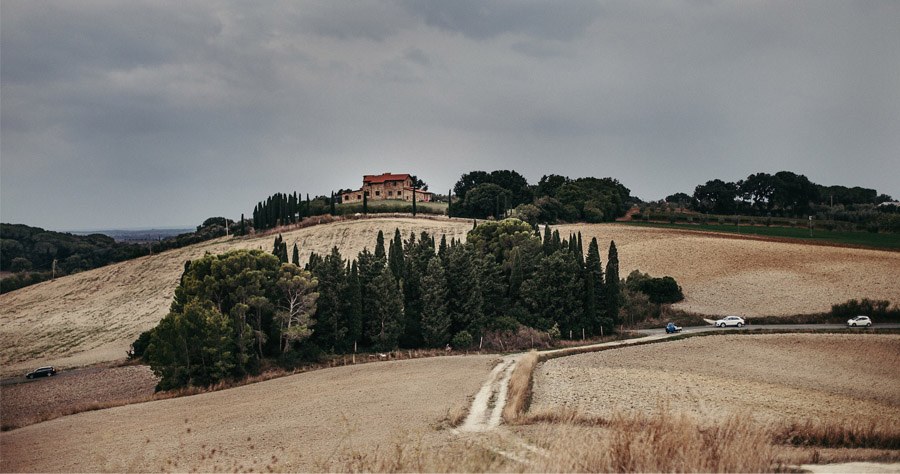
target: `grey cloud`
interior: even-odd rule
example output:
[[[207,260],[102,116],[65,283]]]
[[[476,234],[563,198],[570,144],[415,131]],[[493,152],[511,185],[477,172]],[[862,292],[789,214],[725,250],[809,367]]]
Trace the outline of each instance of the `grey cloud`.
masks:
[[[287,2],[283,3],[37,2],[3,1],[0,60],[2,220],[59,228],[196,224],[212,214],[236,217],[272,192],[297,190],[315,195],[358,184],[361,173],[410,171],[426,179],[435,191],[449,188],[461,173],[474,169],[514,168],[534,182],[544,174],[615,176],[642,198],[655,199],[717,177],[734,180],[758,171],[795,170],[820,183],[868,186],[900,198],[897,185],[900,118],[900,59],[896,54],[900,4],[893,2],[501,2]]]

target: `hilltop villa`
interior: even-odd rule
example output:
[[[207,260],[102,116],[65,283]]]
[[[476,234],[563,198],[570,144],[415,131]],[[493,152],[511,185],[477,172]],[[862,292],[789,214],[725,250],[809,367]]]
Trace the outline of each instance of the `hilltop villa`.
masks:
[[[362,188],[356,191],[344,192],[341,196],[341,203],[352,203],[363,202],[363,195],[367,196],[369,201],[388,200],[399,200],[412,201],[413,193],[411,174],[399,174],[385,173],[380,175],[364,175]],[[415,190],[416,202],[428,202],[432,200],[433,193],[420,190]]]

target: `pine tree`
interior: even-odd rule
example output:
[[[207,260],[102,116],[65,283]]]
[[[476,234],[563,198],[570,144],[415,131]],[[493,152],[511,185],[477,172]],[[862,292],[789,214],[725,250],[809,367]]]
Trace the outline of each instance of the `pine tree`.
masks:
[[[292,263],[295,265],[299,266],[299,248],[296,242],[295,243],[293,247],[292,258]]]
[[[622,298],[620,284],[618,255],[615,242],[611,241],[607,260],[605,288],[606,310],[607,316],[612,319],[613,323],[617,325],[621,323],[619,312],[622,302]]]
[[[434,257],[429,261],[425,275],[422,281],[423,290],[422,301],[422,331],[424,340],[427,345],[433,347],[440,347],[448,342],[450,335],[450,317],[447,302],[447,281],[440,258]]]

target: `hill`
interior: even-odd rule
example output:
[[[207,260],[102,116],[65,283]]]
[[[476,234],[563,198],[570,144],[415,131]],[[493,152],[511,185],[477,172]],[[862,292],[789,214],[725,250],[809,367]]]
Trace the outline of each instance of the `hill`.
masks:
[[[672,275],[682,286],[687,299],[677,307],[709,315],[735,313],[747,316],[809,313],[828,310],[832,304],[863,297],[900,301],[900,253],[753,240],[724,235],[608,224],[581,224],[554,227],[564,234],[581,231],[586,242],[596,235],[604,250],[610,240],[616,240],[623,278],[634,268],[657,276]],[[275,233],[243,238],[222,238],[69,276],[0,295],[0,364],[3,375],[21,374],[29,368],[47,364],[70,367],[123,358],[131,342],[144,330],[152,328],[167,312],[186,260],[234,249],[271,249]],[[463,239],[472,225],[470,220],[438,218],[383,217],[339,222],[281,232],[289,247],[298,242],[303,262],[311,251],[325,253],[336,245],[346,257],[373,246],[378,229],[389,235],[398,227],[404,237],[421,231]]]

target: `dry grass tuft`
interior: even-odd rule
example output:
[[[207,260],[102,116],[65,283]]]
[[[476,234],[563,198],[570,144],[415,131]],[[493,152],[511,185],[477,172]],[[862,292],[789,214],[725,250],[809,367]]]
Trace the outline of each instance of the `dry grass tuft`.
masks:
[[[502,416],[504,422],[511,423],[528,408],[530,402],[532,385],[532,376],[535,368],[540,360],[540,354],[534,351],[532,351],[519,358],[509,380],[506,404],[503,409]]]
[[[789,422],[776,429],[772,437],[776,443],[798,446],[815,446],[829,448],[849,448],[900,449],[900,428],[894,419],[878,417],[832,420],[825,422],[810,420]]]

